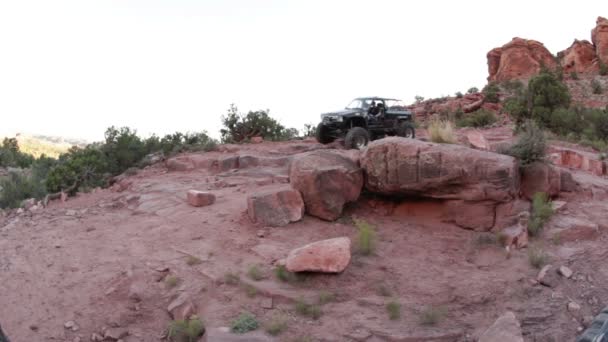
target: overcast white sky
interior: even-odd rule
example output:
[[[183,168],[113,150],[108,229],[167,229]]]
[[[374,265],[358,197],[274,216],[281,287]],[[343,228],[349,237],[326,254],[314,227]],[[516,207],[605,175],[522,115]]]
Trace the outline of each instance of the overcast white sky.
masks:
[[[515,36],[539,40],[554,53],[568,47],[574,38],[590,40],[590,32],[598,15],[608,16],[607,1],[442,1],[267,0],[0,0],[0,134],[27,132],[100,140],[107,126],[131,126],[143,134],[206,130],[217,137],[220,126],[220,117],[233,102],[242,110],[267,109],[285,125],[300,128],[306,123],[317,123],[320,113],[344,107],[353,97],[373,95],[396,97],[411,103],[415,95],[435,97],[484,85],[487,74],[486,54],[491,48],[502,45]]]

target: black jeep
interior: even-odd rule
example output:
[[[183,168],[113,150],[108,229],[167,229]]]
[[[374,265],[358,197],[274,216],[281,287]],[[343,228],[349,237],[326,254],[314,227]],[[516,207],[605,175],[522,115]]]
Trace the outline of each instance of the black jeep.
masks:
[[[415,138],[415,132],[411,113],[400,100],[376,97],[355,98],[344,110],[322,114],[321,121],[317,127],[316,136],[318,141],[323,144],[330,143],[339,138],[344,138],[345,147],[359,149],[367,146],[369,141],[382,138],[386,136],[398,136],[410,138]]]

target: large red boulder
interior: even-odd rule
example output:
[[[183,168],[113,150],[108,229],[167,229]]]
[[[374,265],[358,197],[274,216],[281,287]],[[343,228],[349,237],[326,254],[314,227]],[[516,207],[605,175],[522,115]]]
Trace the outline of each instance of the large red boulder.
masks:
[[[592,31],[592,41],[596,49],[596,54],[599,58],[604,64],[608,64],[608,19],[602,17],[598,17],[596,23],[596,27]]]
[[[214,203],[216,198],[214,194],[209,192],[194,190],[189,190],[187,193],[187,202],[192,206],[197,207],[201,207],[210,205]]]
[[[595,69],[594,61],[597,57],[595,47],[589,42],[585,40],[575,40],[569,48],[559,53],[561,57],[561,63],[564,73],[568,75],[573,72],[578,73],[586,73]]]
[[[558,195],[561,190],[561,175],[559,169],[549,164],[541,162],[535,162],[522,168],[521,183],[521,194],[526,198],[531,200],[536,192],[542,192],[552,197]]]
[[[348,237],[339,237],[315,242],[296,249],[290,252],[285,261],[285,266],[288,271],[293,272],[313,272],[336,273],[342,272],[350,262],[351,256],[350,248],[351,242]]]
[[[305,203],[306,211],[309,215],[332,221],[339,218],[346,203],[353,202],[358,199],[363,186],[363,172],[354,160],[336,152],[321,150],[302,154],[295,156],[290,166],[289,177],[291,185],[301,193]]]
[[[499,48],[496,48],[488,52],[487,56],[489,76],[487,80],[491,82],[495,81],[498,82],[516,79],[527,79],[540,72],[542,66],[552,69],[556,67],[556,62],[553,56],[543,44],[537,41],[524,39],[515,37],[510,42]]]
[[[471,201],[488,201],[503,202],[511,200],[517,195],[519,188],[519,170],[517,161],[509,156],[473,149],[459,145],[430,143],[417,140],[392,137],[371,142],[361,157],[361,165],[366,173],[366,188],[372,192],[385,195],[399,195],[445,199],[453,199]]]
[[[247,201],[248,205],[248,214],[251,220],[255,223],[271,226],[285,226],[291,222],[295,222],[302,219],[304,212],[304,203],[300,193],[287,185],[278,189],[268,190],[264,192],[254,194],[249,196]]]

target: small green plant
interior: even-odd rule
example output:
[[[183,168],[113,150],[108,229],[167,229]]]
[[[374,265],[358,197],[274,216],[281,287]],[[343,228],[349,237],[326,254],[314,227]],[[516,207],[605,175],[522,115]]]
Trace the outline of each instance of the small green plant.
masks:
[[[595,79],[594,78],[591,82],[591,86],[593,94],[601,94],[603,93],[603,89],[600,83],[600,82]]]
[[[167,288],[173,288],[179,284],[180,280],[177,276],[173,275],[170,275],[165,278],[165,284]]]
[[[382,283],[377,286],[376,289],[377,294],[383,297],[389,297],[392,295],[392,291],[391,290],[386,284]]]
[[[446,310],[442,307],[437,307],[431,306],[423,309],[420,313],[419,320],[422,325],[426,325],[433,326],[438,324],[443,318],[446,314]]]
[[[530,248],[528,251],[528,260],[531,266],[537,269],[539,269],[543,267],[548,261],[548,256],[542,249],[534,247],[535,248]]]
[[[375,231],[373,226],[364,220],[358,219],[354,220],[355,225],[358,229],[358,233],[357,242],[358,251],[363,255],[371,255],[375,250],[375,242],[376,236]]]
[[[197,316],[193,316],[186,320],[175,320],[170,322],[167,331],[167,340],[174,342],[193,342],[198,341],[199,336],[203,335],[205,328],[203,323]]]
[[[227,272],[224,276],[224,283],[230,285],[238,285],[240,282],[240,277],[238,274],[231,272]]]
[[[310,304],[306,302],[302,299],[300,299],[296,301],[295,305],[295,309],[296,313],[302,316],[305,316],[310,317],[315,320],[316,320],[321,317],[322,313],[320,308],[318,305]]]
[[[480,90],[476,87],[472,87],[468,89],[467,92],[468,94],[472,94],[480,92],[478,91]]]
[[[328,304],[326,303],[334,302],[336,299],[336,294],[328,291],[320,291],[318,297],[318,303],[321,305]]]
[[[249,284],[246,284],[244,287],[246,295],[250,298],[252,298],[256,296],[258,291],[255,287]]]
[[[474,127],[479,128],[488,126],[493,124],[497,121],[497,117],[495,116],[493,112],[484,109],[480,109],[468,115],[463,117],[457,121],[457,126],[462,127]]]
[[[539,192],[534,194],[532,202],[532,207],[531,212],[530,219],[528,223],[528,231],[531,236],[538,236],[542,230],[545,224],[549,219],[553,212],[552,204],[548,197],[546,193]]]
[[[264,325],[264,329],[269,335],[274,336],[280,335],[283,332],[288,328],[288,324],[286,319],[282,317],[278,316],[275,316],[269,321]]]
[[[458,98],[463,98],[464,94],[463,96],[462,92],[459,91],[455,93],[455,97]]]
[[[202,263],[202,260],[199,258],[195,256],[189,255],[186,261],[187,265],[192,266],[194,266]]]
[[[579,79],[578,74],[577,72],[573,71],[570,74],[570,78],[573,80],[577,80]]]
[[[600,61],[599,68],[599,74],[603,76],[608,75],[608,65],[605,63]]]
[[[253,314],[246,312],[242,312],[236,319],[231,322],[230,328],[231,332],[241,334],[258,329],[259,324],[256,318]]]
[[[457,142],[457,141],[451,121],[434,119],[429,123],[428,130],[429,136],[431,141],[437,143],[442,143],[453,144]]]
[[[388,315],[390,320],[396,320],[400,318],[401,316],[401,304],[394,300],[387,303],[386,308]]]
[[[294,282],[298,280],[298,276],[294,273],[293,272],[289,272],[284,265],[279,265],[275,268],[274,272],[277,279],[283,282]]]
[[[249,269],[247,275],[248,273],[249,278],[255,281],[259,281],[265,278],[263,273],[257,265],[251,265]]]

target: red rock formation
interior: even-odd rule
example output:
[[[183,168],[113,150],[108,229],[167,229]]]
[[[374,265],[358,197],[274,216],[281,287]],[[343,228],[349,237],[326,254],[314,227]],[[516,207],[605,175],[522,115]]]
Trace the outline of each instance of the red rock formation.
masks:
[[[524,39],[515,37],[510,42],[499,48],[492,49],[487,55],[489,75],[488,79],[490,82],[495,81],[503,81],[515,79],[526,79],[538,73],[543,65],[548,68],[555,68],[556,62],[552,54],[547,50],[543,44],[537,41]]]
[[[570,74],[571,72],[582,73],[586,73],[597,69],[597,65],[593,62],[597,57],[595,47],[589,42],[585,40],[575,40],[569,48],[561,52],[560,51],[561,59],[561,64],[566,75]]]
[[[599,58],[603,63],[608,64],[608,19],[599,16],[596,22],[596,26],[591,33],[592,37],[592,41],[596,49],[596,53]]]

